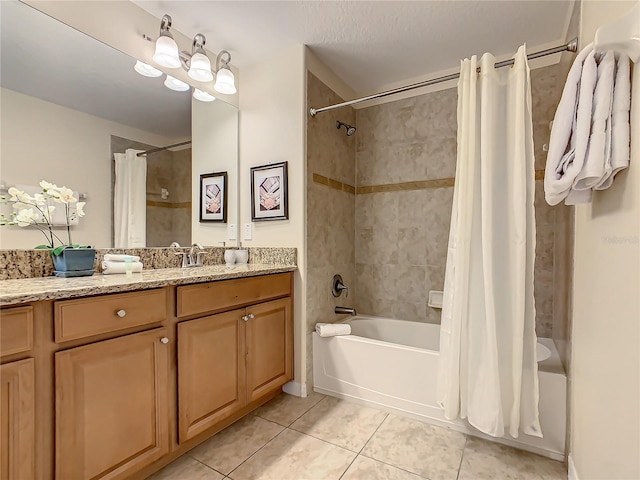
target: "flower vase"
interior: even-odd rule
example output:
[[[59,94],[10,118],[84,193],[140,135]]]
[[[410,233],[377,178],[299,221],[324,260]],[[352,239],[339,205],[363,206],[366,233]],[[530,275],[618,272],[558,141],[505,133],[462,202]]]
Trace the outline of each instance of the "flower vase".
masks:
[[[67,247],[58,255],[52,255],[55,270],[54,275],[61,277],[91,276],[94,272],[94,264],[96,252],[94,248],[77,248]]]

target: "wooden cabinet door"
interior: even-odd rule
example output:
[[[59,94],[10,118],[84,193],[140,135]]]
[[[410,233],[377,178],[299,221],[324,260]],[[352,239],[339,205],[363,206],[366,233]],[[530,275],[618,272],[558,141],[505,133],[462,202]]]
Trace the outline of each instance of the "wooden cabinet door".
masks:
[[[6,364],[0,367],[0,382],[1,386],[0,407],[0,427],[1,435],[0,439],[1,449],[0,477],[2,480],[31,479],[35,477],[35,404],[34,381],[34,359],[31,358]]]
[[[56,479],[61,480],[73,479],[124,478],[153,462],[169,452],[170,440],[168,398],[169,352],[172,347],[166,338],[167,328],[157,329],[125,336],[55,353],[56,439]]]
[[[244,351],[244,323],[241,318],[245,315],[245,310],[241,309],[184,322],[178,324],[178,386],[179,408],[179,439],[181,443],[197,435],[246,405]]]
[[[289,381],[292,377],[293,352],[291,298],[284,298],[247,308],[248,319],[246,324],[247,393],[249,402],[256,399]]]

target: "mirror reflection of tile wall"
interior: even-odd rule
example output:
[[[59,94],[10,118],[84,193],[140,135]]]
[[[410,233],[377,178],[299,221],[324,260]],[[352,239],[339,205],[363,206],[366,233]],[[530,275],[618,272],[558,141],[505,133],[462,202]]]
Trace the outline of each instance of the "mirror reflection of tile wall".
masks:
[[[147,155],[146,216],[146,247],[168,247],[173,241],[177,242],[182,246],[187,246],[191,244],[191,148],[173,151],[167,150]],[[111,159],[114,153],[122,153],[128,148],[143,150],[151,149],[156,147],[120,137],[111,136]],[[162,189],[168,190],[168,198],[162,198]],[[115,181],[112,166],[112,198],[113,196],[113,186]]]

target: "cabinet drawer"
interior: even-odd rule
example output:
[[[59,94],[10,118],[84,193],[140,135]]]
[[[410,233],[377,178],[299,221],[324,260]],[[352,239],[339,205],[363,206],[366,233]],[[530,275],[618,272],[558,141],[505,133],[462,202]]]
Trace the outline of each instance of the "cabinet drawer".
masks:
[[[33,307],[29,306],[4,309],[0,311],[0,355],[4,356],[28,351],[33,348]]]
[[[220,311],[284,296],[291,295],[291,273],[285,273],[268,275],[185,286],[177,287],[177,316],[182,317],[216,311]]]
[[[55,324],[55,342],[58,343],[157,322],[163,321],[166,317],[166,291],[162,289],[156,289],[137,292],[61,301],[55,302],[54,314]]]

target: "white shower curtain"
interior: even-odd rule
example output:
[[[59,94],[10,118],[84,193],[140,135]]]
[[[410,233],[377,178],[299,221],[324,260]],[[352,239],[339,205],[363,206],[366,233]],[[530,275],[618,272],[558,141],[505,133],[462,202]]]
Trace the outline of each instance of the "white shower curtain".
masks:
[[[440,343],[440,361],[438,383],[438,400],[448,419],[465,418],[478,430],[496,437],[504,436],[505,428],[513,438],[521,431],[529,435],[542,436],[538,416],[538,388],[533,281],[535,245],[534,188],[534,156],[531,113],[531,91],[525,47],[521,46],[516,55],[514,67],[495,70],[493,55],[484,54],[481,60],[481,73],[477,74],[476,56],[462,61],[458,92],[457,165],[445,280]]]
[[[118,153],[114,154],[115,160],[114,216],[114,248],[137,248],[146,246],[146,181],[147,161],[146,156],[137,157],[137,153],[142,152],[141,150],[127,149],[124,154]]]

